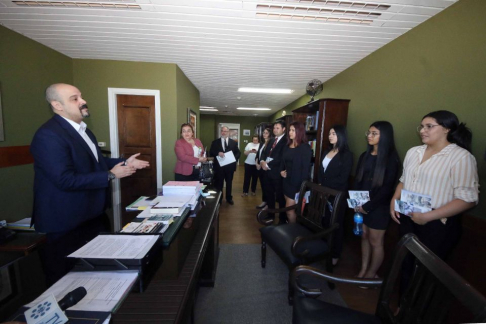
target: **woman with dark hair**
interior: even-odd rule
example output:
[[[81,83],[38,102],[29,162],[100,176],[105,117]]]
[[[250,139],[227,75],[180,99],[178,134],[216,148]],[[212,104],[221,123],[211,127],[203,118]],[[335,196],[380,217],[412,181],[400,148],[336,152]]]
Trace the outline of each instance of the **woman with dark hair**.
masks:
[[[199,181],[199,172],[200,162],[205,162],[208,160],[206,159],[203,145],[199,139],[195,138],[192,125],[188,123],[181,124],[181,132],[180,134],[181,138],[176,141],[174,150],[177,158],[175,169],[174,169],[176,181]]]
[[[348,188],[348,182],[353,163],[353,156],[348,147],[347,131],[345,127],[341,125],[333,125],[329,132],[329,138],[330,146],[322,153],[322,160],[319,166],[319,184],[325,187],[341,191],[346,192]],[[336,265],[340,257],[343,244],[343,223],[346,206],[344,199],[340,212],[336,218],[336,222],[340,225],[333,238],[332,252],[333,264]],[[330,197],[330,202],[333,203],[333,197]]]
[[[283,190],[286,204],[285,205],[286,207],[291,206],[296,204],[295,196],[300,190],[302,182],[308,179],[311,165],[312,151],[307,142],[304,125],[299,122],[292,122],[289,127],[288,142],[283,151],[282,158],[283,167],[280,175],[284,178],[283,183]],[[294,210],[287,211],[287,216],[289,223],[296,223],[296,214]]]
[[[356,174],[354,189],[369,191],[370,200],[361,206],[355,207],[355,211],[363,214],[363,233],[361,242],[362,252],[362,263],[358,278],[374,278],[384,259],[384,237],[389,221],[388,212],[390,199],[393,194],[393,189],[395,185],[400,164],[399,158],[395,147],[394,138],[393,127],[388,121],[377,121],[370,125],[369,130],[365,133],[368,142],[367,151],[362,154],[359,159]]]
[[[269,141],[273,138],[273,132],[271,128],[265,128],[262,134],[263,140],[260,144],[257,151],[255,159],[256,163],[256,167],[258,171],[258,177],[259,177],[262,190],[262,203],[255,208],[259,209],[266,208],[267,204],[267,200],[265,188],[266,182],[267,181],[266,177],[266,173],[261,167],[260,163],[262,159],[263,154]]]
[[[245,161],[245,170],[244,177],[243,192],[241,196],[244,197],[248,196],[250,185],[251,181],[251,195],[255,196],[256,189],[258,176],[256,166],[256,155],[259,145],[259,139],[256,135],[252,137],[252,142],[247,144],[245,148],[244,153],[247,157]]]
[[[460,234],[460,215],[477,204],[479,191],[477,167],[476,160],[470,152],[472,133],[452,112],[442,110],[429,113],[423,117],[420,125],[417,129],[424,145],[414,147],[408,150],[404,162],[403,172],[390,205],[391,218],[400,225],[400,234],[415,233],[421,241],[442,259],[446,258],[458,241]],[[432,210],[424,213],[413,212],[411,217],[407,217],[394,210],[394,199],[400,199],[402,189],[432,197]],[[408,263],[408,271],[402,271],[404,280],[403,284],[407,285],[413,264]]]

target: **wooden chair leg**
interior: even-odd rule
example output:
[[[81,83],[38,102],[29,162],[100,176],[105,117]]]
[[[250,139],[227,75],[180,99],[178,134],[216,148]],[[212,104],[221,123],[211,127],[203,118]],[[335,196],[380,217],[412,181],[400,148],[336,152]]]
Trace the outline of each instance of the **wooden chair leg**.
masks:
[[[266,242],[262,240],[261,253],[261,267],[264,268],[265,268],[266,264]]]

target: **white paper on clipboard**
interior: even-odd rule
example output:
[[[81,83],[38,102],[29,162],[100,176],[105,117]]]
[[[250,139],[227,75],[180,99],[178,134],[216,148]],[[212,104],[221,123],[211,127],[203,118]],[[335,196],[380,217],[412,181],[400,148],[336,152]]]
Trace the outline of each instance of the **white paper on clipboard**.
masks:
[[[235,156],[234,155],[232,151],[230,151],[224,153],[224,158],[222,158],[218,155],[216,158],[218,162],[221,167],[232,163],[236,162]]]

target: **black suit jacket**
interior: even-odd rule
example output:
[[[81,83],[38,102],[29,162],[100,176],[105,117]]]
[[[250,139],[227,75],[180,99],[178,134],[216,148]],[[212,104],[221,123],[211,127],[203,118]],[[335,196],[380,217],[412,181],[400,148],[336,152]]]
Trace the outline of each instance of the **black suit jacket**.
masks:
[[[270,170],[266,171],[269,178],[274,179],[281,179],[282,163],[282,156],[284,147],[287,145],[287,138],[285,134],[278,142],[276,146],[272,149],[273,143],[275,142],[275,138],[270,140],[266,147],[262,156],[261,160],[266,160],[270,156],[273,160],[267,164]]]
[[[348,183],[350,174],[352,169],[353,161],[353,156],[351,152],[347,151],[337,153],[330,162],[324,173],[322,162],[330,150],[329,150],[324,151],[322,155],[322,159],[319,164],[319,184],[326,187],[337,190],[342,191],[346,191],[348,188]]]
[[[107,197],[109,186],[108,171],[123,159],[104,158],[97,144],[97,140],[90,130],[86,128],[86,133],[95,145],[98,156],[98,162],[89,147],[79,133],[63,118],[58,115],[57,114],[38,129],[31,144],[30,150],[34,158],[34,168],[35,172],[34,185],[34,201],[33,218],[36,230],[46,233],[62,232],[71,230],[83,223],[98,216],[104,212],[107,204]]]
[[[214,157],[218,156],[219,152],[227,152],[232,151],[235,157],[236,161],[236,162],[239,160],[241,153],[238,147],[237,142],[229,138],[228,139],[228,145],[224,151],[222,145],[220,137],[212,142],[210,149],[210,155]],[[216,172],[220,170],[222,168],[226,170],[236,171],[237,162],[221,167],[220,167],[218,161],[217,163],[217,159],[213,164]]]

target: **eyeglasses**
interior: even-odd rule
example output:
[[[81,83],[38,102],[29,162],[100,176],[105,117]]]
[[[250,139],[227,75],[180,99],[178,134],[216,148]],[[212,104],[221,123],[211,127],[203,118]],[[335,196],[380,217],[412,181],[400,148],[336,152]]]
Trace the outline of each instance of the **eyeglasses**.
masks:
[[[365,133],[366,137],[370,136],[373,137],[379,136],[380,134],[376,132],[372,132],[368,131],[366,132]]]
[[[428,132],[429,131],[434,127],[437,126],[441,126],[437,124],[436,125],[428,124],[425,125],[420,125],[417,127],[417,131],[419,132],[423,129]]]

